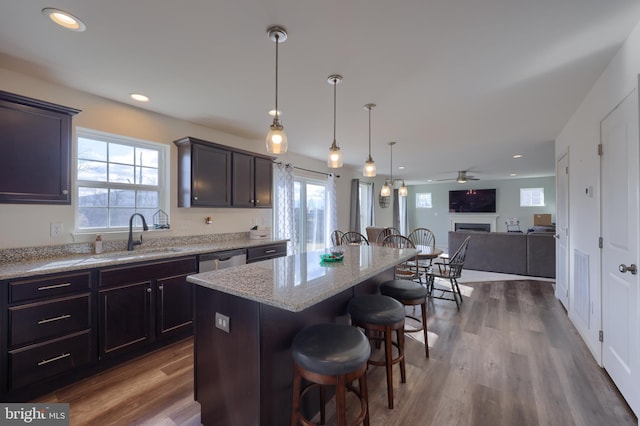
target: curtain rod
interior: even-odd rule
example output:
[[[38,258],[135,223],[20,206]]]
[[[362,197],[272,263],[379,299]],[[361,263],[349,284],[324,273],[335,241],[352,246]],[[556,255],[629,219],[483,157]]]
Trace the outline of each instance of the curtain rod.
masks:
[[[291,165],[292,164],[286,163],[288,164],[284,164],[286,166],[290,166],[296,169],[313,173],[321,174],[327,176],[335,176],[336,178],[340,178],[340,175],[313,170],[300,167]],[[283,162],[274,162],[274,163],[279,165],[283,165]]]

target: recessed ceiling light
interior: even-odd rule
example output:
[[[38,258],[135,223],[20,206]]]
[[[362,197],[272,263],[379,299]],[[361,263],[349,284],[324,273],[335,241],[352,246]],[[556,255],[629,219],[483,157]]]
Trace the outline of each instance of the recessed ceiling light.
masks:
[[[433,180],[432,179],[428,179],[427,182],[432,182]]]
[[[80,19],[69,13],[59,9],[53,8],[43,8],[42,11],[43,15],[47,16],[55,23],[63,27],[72,31],[79,32],[85,31],[86,27],[84,23]]]
[[[518,175],[515,173],[511,173],[510,176],[513,177]]]
[[[404,170],[405,168],[405,166],[398,166],[399,171],[400,170]]]
[[[268,113],[270,116],[275,117],[276,115],[276,111],[274,108],[272,111],[271,109]],[[283,115],[282,114],[282,111],[280,110],[277,111],[278,115],[279,116]]]
[[[516,154],[514,155],[513,156],[514,159],[522,158],[524,156],[521,154]]]
[[[133,93],[129,96],[133,99],[137,101],[144,102],[148,102],[149,100],[150,99],[146,96],[141,94],[135,93]]]

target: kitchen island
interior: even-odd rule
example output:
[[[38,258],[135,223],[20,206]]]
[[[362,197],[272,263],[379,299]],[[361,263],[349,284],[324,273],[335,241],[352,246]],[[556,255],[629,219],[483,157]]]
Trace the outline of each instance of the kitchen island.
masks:
[[[380,283],[393,278],[393,267],[416,255],[414,249],[397,249],[375,246],[345,246],[344,260],[338,262],[321,262],[322,251],[304,253],[222,270],[192,275],[186,279],[195,284],[195,397],[201,406],[201,420],[204,425],[285,425],[290,423],[291,391],[293,372],[293,362],[289,348],[294,335],[307,325],[323,322],[347,322],[346,305],[355,294],[375,293]],[[312,412],[316,409],[311,406],[307,410]]]

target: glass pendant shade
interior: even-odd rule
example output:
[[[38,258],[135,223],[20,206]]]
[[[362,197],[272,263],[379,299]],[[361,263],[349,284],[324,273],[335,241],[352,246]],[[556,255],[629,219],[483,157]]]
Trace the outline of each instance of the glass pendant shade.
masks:
[[[369,157],[367,161],[365,163],[363,170],[363,176],[366,177],[375,177],[376,175],[376,167],[375,163],[371,157]]]
[[[337,145],[335,141],[334,141],[331,146],[328,154],[327,165],[330,168],[339,168],[343,166],[343,159],[342,154],[340,149]]]
[[[284,132],[283,127],[280,123],[278,119],[274,119],[266,138],[266,148],[268,153],[279,154],[287,152],[288,145],[286,133]]]
[[[380,196],[387,197],[391,195],[391,188],[387,180],[385,182],[380,192]]]
[[[399,196],[406,197],[408,194],[408,189],[405,184],[403,179],[402,184],[402,186],[400,187],[398,192]]]

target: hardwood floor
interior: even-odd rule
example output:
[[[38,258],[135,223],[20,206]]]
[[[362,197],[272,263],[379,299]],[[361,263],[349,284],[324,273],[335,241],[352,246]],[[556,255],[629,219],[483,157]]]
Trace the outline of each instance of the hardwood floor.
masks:
[[[637,425],[636,419],[603,370],[599,368],[553,293],[552,285],[548,282],[523,280],[461,284],[464,302],[458,313],[453,302],[434,300],[429,305],[430,359],[425,359],[422,343],[411,338],[406,339],[407,384],[399,384],[399,374],[394,374],[395,410],[387,409],[384,368],[374,368],[368,372],[371,426],[447,425]],[[71,425],[200,425],[199,404],[193,401],[193,347],[191,338],[85,380],[41,398],[34,402],[70,402]],[[332,403],[327,406],[327,424],[334,424]]]

